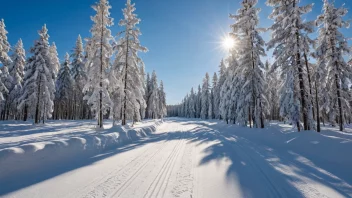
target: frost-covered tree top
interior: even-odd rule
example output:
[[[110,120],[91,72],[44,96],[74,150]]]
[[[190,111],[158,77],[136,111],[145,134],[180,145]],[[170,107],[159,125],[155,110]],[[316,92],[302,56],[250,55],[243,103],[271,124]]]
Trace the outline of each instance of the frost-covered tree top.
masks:
[[[312,21],[304,21],[301,16],[308,13],[312,10],[313,3],[305,6],[299,6],[300,0],[267,0],[267,4],[273,7],[273,12],[269,16],[269,18],[274,19],[274,24],[268,29],[272,30],[272,39],[268,43],[268,49],[274,48],[273,56],[277,58],[273,65],[273,70],[279,66],[283,66],[283,67],[291,65],[293,59],[298,52],[305,51],[305,40],[306,33],[312,33],[314,30]]]
[[[140,30],[137,26],[141,20],[140,20],[134,12],[136,10],[135,5],[136,4],[131,4],[131,0],[128,0],[126,6],[123,10],[124,19],[120,20],[119,25],[119,26],[123,26],[125,27],[125,31],[119,33],[118,36],[122,36],[121,37],[116,46],[118,53],[116,59],[120,61],[119,62],[115,64],[124,64],[126,61],[126,54],[128,51],[128,57],[133,64],[139,65],[143,64],[143,62],[138,56],[138,52],[147,52],[147,48],[144,47],[140,44],[139,37],[141,34]]]
[[[6,28],[4,21],[4,19],[1,19],[0,22],[0,64],[7,65],[9,64],[10,58],[8,55],[8,53],[10,49],[10,45],[7,39],[7,35],[8,33],[5,28]]]
[[[14,52],[12,56],[12,60],[13,62],[9,70],[10,75],[12,78],[12,82],[15,89],[23,87],[22,86],[22,84],[24,76],[24,69],[26,61],[25,51],[23,45],[22,41],[20,38],[19,40],[15,46],[14,48]]]
[[[72,79],[75,81],[75,84],[79,90],[82,90],[87,79],[87,73],[84,61],[84,51],[82,39],[80,35],[78,35],[75,48],[74,47],[73,52],[71,55],[72,59],[72,63],[70,64],[72,65],[71,72]]]
[[[72,91],[73,86],[73,82],[70,73],[70,57],[68,53],[66,53],[64,62],[62,64],[58,74],[56,85],[56,95],[57,99],[62,100],[66,100],[70,98]]]
[[[57,48],[55,43],[53,42],[49,49],[52,65],[51,63],[51,70],[53,74],[54,78],[55,79],[58,73],[60,66],[60,62],[58,56]]]

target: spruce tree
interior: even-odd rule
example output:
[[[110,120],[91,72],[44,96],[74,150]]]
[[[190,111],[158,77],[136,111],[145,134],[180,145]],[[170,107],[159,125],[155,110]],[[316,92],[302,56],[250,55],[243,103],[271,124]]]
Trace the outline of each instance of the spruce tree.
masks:
[[[109,11],[111,7],[107,0],[100,0],[100,2],[95,4],[92,8],[96,11],[96,15],[91,18],[94,23],[90,31],[93,36],[87,40],[87,50],[87,59],[86,66],[88,70],[88,79],[83,91],[86,94],[84,98],[91,107],[92,111],[95,112],[98,123],[98,127],[101,128],[103,127],[103,114],[112,106],[112,102],[108,90],[109,81],[107,75],[107,70],[110,65],[110,58],[113,53],[113,49],[111,43],[113,39],[109,27],[113,25],[113,20],[110,16],[110,12]]]

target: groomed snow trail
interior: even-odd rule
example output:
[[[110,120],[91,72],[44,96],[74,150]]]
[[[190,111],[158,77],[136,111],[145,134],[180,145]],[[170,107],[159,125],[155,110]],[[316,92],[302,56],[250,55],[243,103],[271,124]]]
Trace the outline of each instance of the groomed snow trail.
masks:
[[[342,178],[335,174],[333,169],[325,168],[315,165],[322,160],[309,159],[293,147],[285,150],[274,139],[272,145],[267,145],[256,140],[259,134],[252,137],[245,128],[231,126],[216,122],[184,119],[166,119],[164,123],[159,126],[156,133],[139,141],[114,150],[107,151],[99,155],[81,159],[53,167],[58,173],[54,174],[50,170],[36,170],[36,174],[29,175],[25,178],[18,177],[18,182],[26,181],[27,185],[20,188],[13,187],[12,191],[5,194],[0,194],[0,197],[79,197],[90,198],[107,197],[136,198],[175,197],[188,198],[265,197],[352,197],[351,179],[347,181],[348,175]],[[50,176],[42,178],[36,176],[45,174]],[[267,136],[268,131],[261,131],[262,135]],[[285,140],[283,144],[288,144]]]

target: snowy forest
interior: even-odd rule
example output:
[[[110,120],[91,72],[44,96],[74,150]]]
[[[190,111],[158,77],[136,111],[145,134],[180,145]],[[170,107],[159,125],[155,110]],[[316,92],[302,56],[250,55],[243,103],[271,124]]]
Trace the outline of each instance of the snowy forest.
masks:
[[[0,198],[26,198],[37,197],[60,198],[285,198],[352,198],[352,156],[347,153],[352,151],[352,41],[350,27],[352,0],[115,0],[62,0],[58,1],[38,0],[2,1],[0,8]]]
[[[97,119],[98,128],[103,128],[103,119],[112,119],[116,122],[121,121],[122,125],[126,125],[127,120],[135,122],[147,118],[163,118],[166,114],[166,98],[162,80],[159,84],[156,72],[146,74],[143,60],[139,57],[139,53],[148,51],[146,47],[142,46],[139,40],[141,33],[138,25],[141,21],[135,13],[135,5],[128,0],[123,12],[124,18],[117,22],[121,29],[114,37],[110,29],[114,24],[114,20],[110,16],[111,7],[107,0],[101,0],[92,6],[97,15],[91,17],[93,24],[90,30],[91,37],[85,38],[83,43],[81,36],[79,35],[71,53],[66,53],[64,60],[59,60],[56,46],[54,42],[49,41],[49,34],[45,23],[38,33],[38,38],[30,49],[29,54],[25,53],[23,41],[19,39],[17,44],[11,46],[7,38],[7,32],[4,19],[0,20],[0,104],[1,120],[22,120],[33,119],[35,125],[48,119]]]
[[[349,28],[349,21],[343,19],[348,11],[345,7],[335,7],[334,1],[323,0],[323,8],[317,7],[313,4],[301,5],[305,1],[293,0],[286,1],[276,0],[267,0],[266,4],[272,7],[272,13],[268,16],[273,22],[273,26],[264,28],[258,26],[260,8],[256,7],[259,0],[243,0],[237,13],[229,16],[233,20],[229,37],[232,42],[228,57],[221,61],[218,72],[211,77],[207,72],[202,83],[195,91],[193,87],[183,100],[181,104],[168,106],[168,116],[208,119],[220,119],[227,122],[249,127],[264,128],[267,121],[274,120],[284,121],[290,124],[299,131],[306,130],[315,130],[320,133],[321,124],[334,126],[338,126],[340,131],[344,131],[344,125],[352,122],[351,105],[352,88],[351,84],[352,70],[352,61],[348,61],[351,50],[348,40],[341,32],[341,28]],[[308,21],[303,17],[314,9],[322,11],[321,15],[316,16],[316,20]],[[265,42],[260,34],[266,31],[272,32],[270,41]],[[265,61],[269,50],[273,51],[273,61]],[[318,31],[317,39],[311,35]]]

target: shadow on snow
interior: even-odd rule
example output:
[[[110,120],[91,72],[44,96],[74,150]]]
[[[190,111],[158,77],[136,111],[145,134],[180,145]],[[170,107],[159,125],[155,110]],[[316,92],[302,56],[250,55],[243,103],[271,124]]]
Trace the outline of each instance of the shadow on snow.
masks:
[[[92,164],[96,162],[146,145],[152,143],[163,141],[169,141],[182,138],[186,138],[188,143],[203,148],[202,153],[203,157],[199,162],[199,167],[204,166],[210,163],[219,163],[223,160],[230,162],[226,172],[226,179],[227,183],[237,182],[242,192],[243,197],[305,197],[300,190],[304,189],[308,191],[313,189],[305,188],[305,182],[312,181],[317,185],[324,186],[346,197],[350,197],[352,193],[351,185],[352,179],[351,170],[339,170],[339,168],[351,166],[352,164],[339,164],[339,162],[327,161],[315,155],[319,154],[312,151],[305,151],[306,148],[299,149],[286,142],[276,141],[274,136],[281,136],[277,133],[272,133],[267,129],[261,130],[244,128],[236,126],[198,120],[176,119],[169,118],[165,121],[166,125],[169,122],[178,122],[183,125],[189,125],[192,129],[190,135],[184,136],[182,132],[177,131],[168,133],[158,134],[153,134],[148,137],[116,149],[104,151],[98,154],[88,154],[72,159],[42,167],[22,175],[15,175],[0,182],[0,196],[10,193],[60,175],[73,170]],[[299,138],[301,134],[296,133],[288,134],[281,134],[282,138],[302,143],[294,139]],[[320,147],[328,143],[323,139],[319,141]]]

